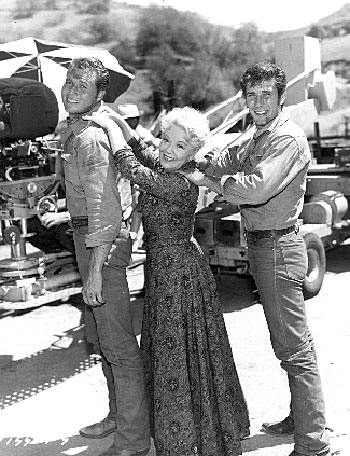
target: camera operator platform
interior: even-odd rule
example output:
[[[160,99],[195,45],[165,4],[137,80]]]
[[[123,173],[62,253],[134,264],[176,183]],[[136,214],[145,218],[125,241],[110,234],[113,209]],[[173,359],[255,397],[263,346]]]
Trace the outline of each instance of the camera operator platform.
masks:
[[[8,257],[0,259],[0,306],[4,307],[7,302],[11,303],[29,301],[28,305],[33,306],[33,294],[40,295],[40,304],[59,298],[46,290],[63,286],[69,284],[73,286],[65,293],[69,295],[81,291],[73,285],[80,283],[80,276],[75,265],[74,248],[70,238],[67,212],[59,212],[64,201],[59,177],[56,173],[56,159],[61,146],[58,140],[44,138],[52,137],[58,122],[58,105],[56,97],[52,90],[40,82],[21,78],[2,78],[0,84],[0,219],[2,239],[8,252]],[[34,246],[41,249],[27,254],[27,243],[32,238]],[[49,241],[53,234],[59,235],[56,244]],[[38,229],[33,234],[32,230],[40,225],[47,233]]]

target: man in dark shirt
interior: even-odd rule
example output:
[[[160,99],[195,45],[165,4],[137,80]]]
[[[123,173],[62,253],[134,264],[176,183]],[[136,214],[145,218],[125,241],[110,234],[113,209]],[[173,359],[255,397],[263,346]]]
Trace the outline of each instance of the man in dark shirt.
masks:
[[[67,205],[70,215],[77,261],[83,284],[83,296],[86,304],[85,323],[87,339],[101,356],[103,372],[107,380],[110,410],[108,416],[100,422],[83,428],[80,432],[85,437],[100,438],[114,432],[114,444],[100,456],[145,456],[149,451],[150,439],[148,409],[146,400],[142,360],[132,324],[128,286],[126,276],[126,268],[130,260],[131,244],[129,233],[123,218],[121,195],[117,170],[114,165],[108,138],[104,130],[92,122],[83,120],[81,116],[91,113],[102,99],[109,82],[109,73],[97,58],[78,58],[72,60],[67,73],[66,81],[62,89],[62,99],[69,116],[68,127],[61,137],[64,147],[64,171]]]
[[[303,237],[299,234],[296,223],[303,206],[303,199],[306,187],[306,176],[310,160],[310,153],[306,136],[282,109],[285,97],[286,79],[283,70],[277,66],[267,63],[254,65],[246,70],[241,79],[242,92],[255,125],[254,134],[245,147],[227,150],[203,166],[206,177],[197,169],[191,172],[182,172],[187,178],[198,185],[205,185],[225,198],[228,202],[239,205],[247,239],[250,268],[259,292],[270,334],[271,343],[277,357],[281,362],[281,366],[288,374],[291,397],[291,410],[294,421],[294,450],[289,456],[330,456],[329,436],[326,429],[324,402],[313,339],[308,327],[302,288],[304,278],[307,271],[307,255]]]

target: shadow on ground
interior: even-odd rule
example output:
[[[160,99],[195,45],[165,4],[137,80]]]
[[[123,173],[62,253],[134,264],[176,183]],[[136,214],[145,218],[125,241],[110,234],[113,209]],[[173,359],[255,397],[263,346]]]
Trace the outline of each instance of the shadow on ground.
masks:
[[[350,271],[350,244],[343,244],[332,249],[326,252],[326,272],[336,273],[336,274]]]

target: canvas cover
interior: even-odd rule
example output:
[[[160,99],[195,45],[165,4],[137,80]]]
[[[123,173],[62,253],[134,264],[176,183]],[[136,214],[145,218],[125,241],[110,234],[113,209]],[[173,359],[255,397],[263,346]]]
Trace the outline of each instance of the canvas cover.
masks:
[[[44,84],[40,82],[33,80],[21,78],[1,78],[0,83],[0,139],[4,138],[16,140],[21,139],[33,139],[53,133],[58,123],[58,104],[56,96],[53,91]]]

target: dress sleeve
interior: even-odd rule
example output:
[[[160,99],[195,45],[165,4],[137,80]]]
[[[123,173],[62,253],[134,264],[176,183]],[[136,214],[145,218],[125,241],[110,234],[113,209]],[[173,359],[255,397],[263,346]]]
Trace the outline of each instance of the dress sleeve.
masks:
[[[231,146],[222,151],[218,148],[213,148],[210,152],[206,154],[208,165],[204,171],[205,175],[212,177],[221,178],[224,174],[228,174],[228,169],[231,174],[235,174],[239,171],[240,165],[239,161],[237,156],[238,146]]]
[[[147,146],[143,139],[137,139],[133,137],[128,141],[129,148],[131,148],[137,160],[143,165],[148,167],[153,168],[158,165],[159,159],[159,154],[158,150],[153,146]]]
[[[124,178],[128,179],[137,184],[146,192],[170,201],[183,201],[190,188],[190,182],[182,175],[175,173],[169,173],[158,166],[158,153],[154,154],[148,151],[134,150],[128,148],[117,151],[114,155],[115,164],[122,174]],[[137,159],[136,155],[141,158],[143,163],[149,163],[150,166],[146,166]]]

